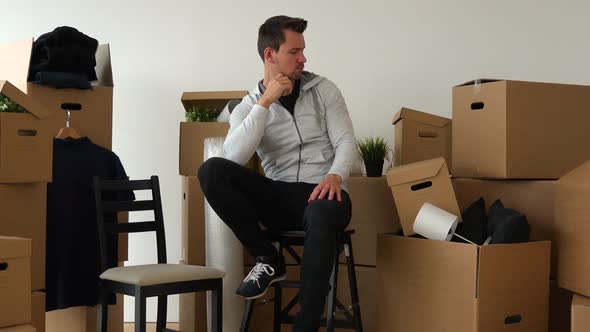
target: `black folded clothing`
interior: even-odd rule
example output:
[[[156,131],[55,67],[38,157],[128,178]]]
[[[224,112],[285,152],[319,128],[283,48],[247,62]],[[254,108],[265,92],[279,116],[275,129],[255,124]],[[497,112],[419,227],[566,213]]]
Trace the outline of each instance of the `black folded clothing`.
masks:
[[[455,233],[479,245],[483,245],[488,235],[487,217],[486,214],[485,202],[483,198],[480,198],[474,202],[462,212],[462,221],[457,226]],[[465,242],[465,241],[457,237],[453,237],[452,242]]]
[[[63,26],[55,29],[51,32],[41,35],[33,44],[28,80],[32,82],[37,72],[51,72],[74,73],[85,75],[89,81],[94,81],[98,79],[95,71],[96,61],[95,55],[98,45],[98,41],[80,32],[76,29],[71,27]]]
[[[505,208],[499,199],[491,205],[488,217],[488,234],[490,234],[492,238],[490,244],[511,243],[520,243],[529,241],[530,233],[530,228],[527,217],[516,210]]]

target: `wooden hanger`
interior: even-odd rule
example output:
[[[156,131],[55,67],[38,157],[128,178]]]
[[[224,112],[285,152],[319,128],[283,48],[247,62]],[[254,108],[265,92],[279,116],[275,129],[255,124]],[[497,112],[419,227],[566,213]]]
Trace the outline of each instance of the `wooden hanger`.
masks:
[[[55,137],[59,139],[64,139],[68,138],[77,139],[81,137],[81,136],[75,129],[70,127],[70,112],[68,109],[67,114],[66,125],[67,126],[60,129]]]

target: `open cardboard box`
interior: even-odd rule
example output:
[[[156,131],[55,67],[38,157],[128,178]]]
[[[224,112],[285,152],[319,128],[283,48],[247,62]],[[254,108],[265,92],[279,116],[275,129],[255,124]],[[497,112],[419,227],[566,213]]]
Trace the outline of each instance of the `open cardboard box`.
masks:
[[[547,331],[548,319],[550,241],[546,241],[515,244],[504,244],[481,246],[443,241],[438,241],[385,234],[378,238],[377,283],[379,297],[378,314],[378,331],[422,332],[427,331],[456,332],[496,332],[500,331],[537,332]]]
[[[394,115],[392,122],[395,128],[394,151],[394,165],[398,166],[411,163],[440,157],[444,157],[449,169],[451,166],[451,146],[452,124],[451,119],[446,118],[404,107]]]
[[[66,89],[57,89],[53,87],[39,85],[27,81],[33,43],[33,38],[0,46],[0,53],[2,57],[0,64],[0,79],[4,79],[9,81],[37,102],[45,105],[50,114],[47,118],[51,135],[55,135],[59,130],[66,125],[67,109],[71,110],[70,124],[80,135],[89,137],[91,141],[108,149],[112,148],[112,118],[113,96],[113,81],[110,54],[110,49],[108,44],[99,45],[96,54],[96,71],[98,79],[93,85],[92,90]]]
[[[204,155],[203,142],[205,138],[212,137],[225,137],[229,128],[229,123],[225,122],[180,122],[180,128],[179,151],[179,174],[186,176],[196,176],[198,169],[203,161]],[[188,111],[193,107],[202,107],[211,109],[215,109],[221,112],[229,101],[235,99],[242,99],[247,93],[247,91],[213,91],[209,92],[185,92],[182,94],[181,101],[186,111]]]
[[[424,203],[428,202],[448,212],[461,218],[461,214],[458,207],[446,164],[444,158],[440,157],[438,158],[413,163],[392,168],[387,172],[387,181],[391,190],[403,232],[407,236],[414,235],[413,225],[417,215]]]
[[[42,104],[26,95],[10,82],[6,81],[0,81],[0,95],[4,95],[24,108],[29,113],[18,113],[0,112],[0,183],[50,182],[52,178],[52,169],[53,133],[48,123],[49,112]]]

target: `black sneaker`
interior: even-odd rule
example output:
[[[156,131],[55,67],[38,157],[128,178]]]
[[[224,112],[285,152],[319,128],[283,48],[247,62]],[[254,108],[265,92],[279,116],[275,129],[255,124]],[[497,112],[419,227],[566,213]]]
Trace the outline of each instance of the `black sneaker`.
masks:
[[[286,279],[286,274],[285,261],[283,256],[271,257],[261,256],[256,258],[256,264],[237,289],[236,294],[246,299],[255,299],[264,295],[271,284]]]

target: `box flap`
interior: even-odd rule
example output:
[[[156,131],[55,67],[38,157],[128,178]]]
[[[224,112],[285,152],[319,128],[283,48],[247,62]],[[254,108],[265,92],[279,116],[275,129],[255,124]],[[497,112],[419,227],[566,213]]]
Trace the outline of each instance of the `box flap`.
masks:
[[[475,85],[477,81],[478,83],[479,84],[483,84],[493,82],[504,81],[506,80],[500,79],[496,79],[484,78],[480,78],[482,79],[477,79],[466,82],[463,83],[455,86],[455,87],[466,86]]]
[[[29,38],[21,41],[9,44],[0,45],[0,52],[1,56],[0,67],[0,80],[5,80],[9,81],[25,93],[27,92],[27,80],[31,56],[33,39]]]
[[[572,301],[572,306],[577,306],[590,307],[590,298],[586,297],[583,296],[578,294],[574,294]]]
[[[3,259],[29,257],[32,255],[32,240],[18,237],[0,236],[0,260]]]
[[[96,58],[96,65],[95,69],[97,76],[97,81],[92,85],[105,86],[110,87],[114,86],[113,82],[111,61],[110,50],[110,44],[103,44],[98,46],[95,56]]]
[[[451,119],[423,112],[408,108],[403,107],[402,109],[395,114],[391,124],[395,124],[399,121],[403,119],[409,119],[421,123],[426,124],[437,127],[443,127],[447,125],[451,122]]]
[[[422,179],[433,177],[437,175],[445,162],[444,158],[441,157],[437,158],[404,165],[391,168],[387,173],[387,182],[390,187]]]
[[[30,113],[39,119],[42,119],[48,117],[50,113],[43,104],[39,103],[37,100],[30,97],[16,87],[10,82],[6,81],[0,81],[0,94],[2,94],[9,98],[21,106]]]
[[[249,93],[246,91],[209,91],[207,92],[185,92],[182,94],[181,101],[186,111],[190,110],[190,108],[194,106],[199,107],[203,107],[220,111],[222,111],[228,102],[233,99],[241,99]]]
[[[496,296],[500,294],[509,294],[525,292],[531,290],[528,294],[534,293],[548,284],[549,280],[550,254],[551,241],[536,241],[535,242],[508,244],[501,244],[481,246],[479,251],[478,282],[477,293],[479,298],[488,298]]]
[[[586,186],[590,185],[590,161],[586,161],[581,165],[562,176],[557,182],[559,184],[575,185]]]

